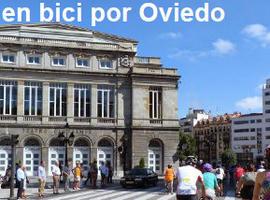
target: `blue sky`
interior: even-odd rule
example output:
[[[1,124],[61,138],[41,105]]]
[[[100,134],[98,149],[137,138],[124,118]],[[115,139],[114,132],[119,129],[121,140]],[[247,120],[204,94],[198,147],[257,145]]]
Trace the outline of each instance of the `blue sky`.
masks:
[[[229,113],[236,111],[240,111],[244,113],[261,111],[261,86],[270,76],[270,11],[270,0],[251,1],[249,0],[211,0],[207,1],[199,0],[168,0],[164,1],[160,0],[144,0],[95,0],[89,1],[85,0],[77,1],[52,1],[44,0],[47,5],[53,5],[57,2],[59,2],[64,6],[75,6],[75,2],[82,2],[84,15],[82,23],[71,23],[74,24],[96,30],[124,36],[136,39],[140,42],[138,50],[140,56],[160,56],[164,65],[167,66],[177,67],[182,77],[179,89],[179,111],[181,118],[187,112],[189,107],[202,108],[215,114]],[[146,2],[152,2],[159,6],[167,7],[171,6],[176,2],[180,2],[180,8],[187,6],[194,8],[203,5],[204,2],[209,2],[210,7],[221,6],[226,12],[226,17],[224,21],[220,23],[200,23],[196,22],[188,23],[170,21],[166,23],[162,22],[160,18],[155,22],[151,23],[146,23],[141,21],[138,14],[138,7]],[[128,23],[113,23],[106,21],[100,23],[95,27],[90,27],[90,10],[91,6],[100,6],[106,8],[113,6],[119,7],[128,6],[132,7],[134,12],[130,14]],[[31,8],[32,14],[32,22],[37,22],[39,13],[37,7],[41,1],[26,0],[22,1],[8,0],[1,2],[0,9],[7,6],[15,7],[18,6],[27,6]]]

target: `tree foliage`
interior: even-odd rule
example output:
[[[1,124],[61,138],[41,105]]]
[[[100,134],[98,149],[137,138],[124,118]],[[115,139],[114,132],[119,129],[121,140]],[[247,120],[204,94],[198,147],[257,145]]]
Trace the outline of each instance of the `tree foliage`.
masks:
[[[144,158],[141,158],[139,162],[139,168],[145,168],[145,162]]]
[[[184,161],[188,156],[196,156],[196,142],[193,136],[189,134],[185,134],[181,132],[180,131],[179,138],[179,142],[177,152],[178,158],[180,162]]]
[[[228,149],[224,151],[221,156],[222,161],[223,165],[225,165],[227,167],[231,166],[236,164],[237,160],[237,156],[236,155],[231,149]]]

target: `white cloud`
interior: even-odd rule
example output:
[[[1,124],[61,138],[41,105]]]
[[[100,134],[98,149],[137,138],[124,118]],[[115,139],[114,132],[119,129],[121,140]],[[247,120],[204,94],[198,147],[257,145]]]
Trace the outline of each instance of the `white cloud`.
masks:
[[[262,97],[260,96],[254,96],[252,97],[247,97],[237,102],[236,103],[236,107],[239,109],[246,111],[256,111],[262,109]]]
[[[235,52],[235,46],[231,41],[222,39],[218,39],[218,40],[212,43],[215,53],[216,52],[220,54],[228,54],[233,52],[234,50]]]
[[[231,41],[222,39],[217,39],[216,41],[212,43],[212,48],[209,50],[201,51],[183,50],[177,50],[173,53],[168,56],[170,58],[178,59],[179,58],[186,58],[190,61],[195,61],[200,58],[211,56],[215,56],[226,55],[232,53],[236,50],[235,43],[234,45]]]
[[[261,44],[261,45],[265,47],[266,46],[270,45],[270,30],[269,32],[268,28],[261,24],[252,24],[245,27],[242,32],[249,37],[258,40]]]
[[[168,33],[163,33],[158,36],[160,39],[178,39],[182,37],[182,33],[178,32],[166,32]]]

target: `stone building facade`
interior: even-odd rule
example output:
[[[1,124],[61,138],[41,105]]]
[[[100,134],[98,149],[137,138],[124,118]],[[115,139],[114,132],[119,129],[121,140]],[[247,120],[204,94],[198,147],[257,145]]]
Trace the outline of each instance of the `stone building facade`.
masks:
[[[241,116],[238,112],[233,114],[226,114],[222,116],[219,116],[208,119],[199,121],[193,130],[194,132],[194,136],[196,141],[198,154],[197,154],[200,160],[201,158],[203,161],[212,162],[220,162],[222,153],[227,149],[230,149],[231,135],[231,119],[237,117]]]
[[[53,23],[49,24],[5,25],[0,27],[0,169],[0,175],[4,172],[11,159],[10,134],[19,134],[19,143],[16,148],[16,160],[25,164],[29,176],[35,176],[40,160],[46,160],[48,175],[50,175],[51,165],[57,160],[65,162],[66,149],[63,141],[59,139],[59,133],[67,136],[74,135],[74,139],[67,147],[67,156],[68,160],[83,162],[86,170],[90,161],[109,161],[113,165],[114,175],[122,175],[124,170],[138,165],[140,159],[144,158],[146,165],[161,174],[166,165],[173,162],[173,156],[177,149],[179,128],[178,119],[178,81],[180,77],[175,68],[163,68],[159,58],[151,57],[137,57],[137,41],[73,26]]]

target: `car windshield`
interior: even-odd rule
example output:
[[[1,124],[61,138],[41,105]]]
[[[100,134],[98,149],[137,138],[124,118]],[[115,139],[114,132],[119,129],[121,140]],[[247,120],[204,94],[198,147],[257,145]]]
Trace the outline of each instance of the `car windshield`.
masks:
[[[131,175],[146,175],[147,174],[147,170],[145,169],[132,169],[130,172]]]

